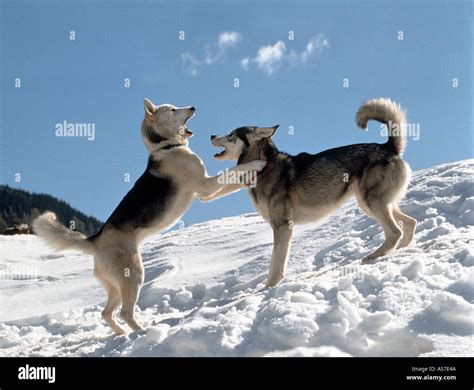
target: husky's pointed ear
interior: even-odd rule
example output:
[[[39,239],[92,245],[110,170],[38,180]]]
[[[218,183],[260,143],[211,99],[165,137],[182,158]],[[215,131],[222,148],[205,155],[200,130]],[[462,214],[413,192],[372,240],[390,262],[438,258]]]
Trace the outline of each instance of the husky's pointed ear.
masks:
[[[276,125],[272,127],[260,127],[256,128],[254,134],[254,138],[255,140],[259,140],[263,138],[271,138],[274,134],[279,126],[280,125]]]
[[[147,117],[153,117],[156,111],[156,107],[151,100],[150,100],[146,98],[145,97],[144,102],[145,113]]]

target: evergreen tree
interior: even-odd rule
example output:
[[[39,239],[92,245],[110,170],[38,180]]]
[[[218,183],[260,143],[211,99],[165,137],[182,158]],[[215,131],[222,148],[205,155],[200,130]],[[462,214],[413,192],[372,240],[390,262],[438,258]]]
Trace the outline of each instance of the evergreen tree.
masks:
[[[46,211],[52,211],[56,214],[59,221],[69,227],[72,220],[75,222],[75,230],[79,231],[87,235],[91,235],[98,231],[102,223],[94,217],[88,216],[73,208],[63,201],[46,194],[37,194],[18,189],[14,189],[8,186],[0,185],[0,233],[3,233],[6,228],[23,223],[31,225],[32,221],[42,213]]]

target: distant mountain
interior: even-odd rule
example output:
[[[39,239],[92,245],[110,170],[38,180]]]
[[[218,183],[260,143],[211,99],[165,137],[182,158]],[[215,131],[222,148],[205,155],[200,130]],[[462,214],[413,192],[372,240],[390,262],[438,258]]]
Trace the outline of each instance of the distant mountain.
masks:
[[[22,190],[12,188],[8,186],[0,185],[0,233],[3,233],[6,228],[23,223],[30,225],[33,220],[42,213],[49,210],[55,212],[59,221],[69,227],[74,224],[74,229],[88,235],[94,234],[100,228],[102,224],[98,219],[88,216],[73,208],[65,202],[49,195],[32,193]]]

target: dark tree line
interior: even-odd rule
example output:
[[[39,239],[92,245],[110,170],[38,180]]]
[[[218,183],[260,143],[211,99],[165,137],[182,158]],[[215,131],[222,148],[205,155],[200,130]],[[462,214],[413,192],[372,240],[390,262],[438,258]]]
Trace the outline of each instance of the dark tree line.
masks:
[[[51,211],[55,212],[59,221],[69,227],[71,227],[71,220],[75,225],[74,230],[80,231],[87,235],[93,234],[100,228],[102,224],[98,219],[88,216],[73,208],[63,201],[46,194],[38,194],[32,193],[22,190],[14,189],[8,186],[0,185],[0,233],[4,233],[5,228],[24,223],[30,225],[35,218],[45,211]]]

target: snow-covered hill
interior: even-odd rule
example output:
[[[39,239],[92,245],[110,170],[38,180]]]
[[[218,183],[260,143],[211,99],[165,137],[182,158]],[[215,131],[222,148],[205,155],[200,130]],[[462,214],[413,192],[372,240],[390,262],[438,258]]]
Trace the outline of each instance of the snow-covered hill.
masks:
[[[271,229],[259,216],[252,214],[203,223],[155,237],[142,247],[146,278],[139,302],[138,319],[148,330],[123,336],[113,336],[100,317],[106,294],[92,276],[92,259],[76,252],[55,254],[35,237],[0,237],[0,322],[0,356],[258,356],[473,356],[474,302],[474,190],[473,185],[474,159],[438,166],[415,173],[401,208],[419,221],[415,241],[411,246],[384,257],[374,264],[361,265],[358,260],[380,244],[383,238],[381,227],[358,210],[352,201],[326,220],[316,224],[297,227],[289,263],[287,278],[276,288],[263,290],[272,244]]]

